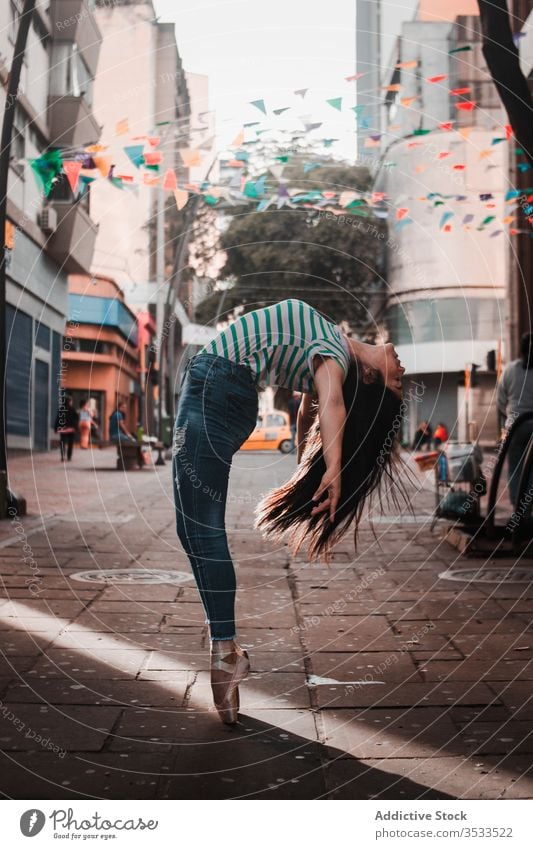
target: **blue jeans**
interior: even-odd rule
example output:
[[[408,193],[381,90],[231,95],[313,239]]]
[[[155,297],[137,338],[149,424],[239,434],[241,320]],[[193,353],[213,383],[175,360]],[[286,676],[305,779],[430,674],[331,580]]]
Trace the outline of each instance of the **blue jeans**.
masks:
[[[177,533],[190,562],[210,628],[211,640],[228,640],[236,637],[234,615],[236,580],[225,528],[225,513],[229,473],[233,456],[255,428],[258,408],[258,394],[249,368],[219,356],[202,353],[190,358],[184,373],[173,437],[172,462]]]

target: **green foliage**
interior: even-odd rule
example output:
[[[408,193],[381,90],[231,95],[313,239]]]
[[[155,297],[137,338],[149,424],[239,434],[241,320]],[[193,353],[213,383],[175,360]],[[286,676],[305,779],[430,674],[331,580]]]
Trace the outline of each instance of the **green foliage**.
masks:
[[[198,306],[196,316],[199,321],[210,322],[217,316],[224,318],[237,307],[252,309],[291,297],[301,298],[336,321],[349,320],[355,328],[362,328],[369,323],[369,305],[384,288],[381,276],[386,231],[383,220],[374,218],[367,204],[348,209],[338,216],[330,212],[302,207],[278,209],[274,206],[263,212],[255,212],[255,203],[251,206],[243,206],[236,209],[227,229],[220,238],[227,257],[221,276],[232,281],[231,287],[225,294],[221,313],[221,291],[215,292]],[[284,171],[283,179],[289,178],[289,185],[307,191],[314,189],[338,192],[352,190],[367,191],[372,180],[367,170],[324,161],[324,165],[304,175],[302,158]]]

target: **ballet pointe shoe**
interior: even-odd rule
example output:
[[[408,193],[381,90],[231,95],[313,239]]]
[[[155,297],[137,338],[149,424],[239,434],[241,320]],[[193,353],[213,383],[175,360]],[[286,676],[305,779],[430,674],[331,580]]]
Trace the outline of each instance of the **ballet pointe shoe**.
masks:
[[[231,641],[220,641],[214,640],[211,645],[211,684],[214,702],[220,718],[224,724],[233,725],[238,722],[239,698],[238,685],[248,675],[250,668],[248,653],[235,643]]]

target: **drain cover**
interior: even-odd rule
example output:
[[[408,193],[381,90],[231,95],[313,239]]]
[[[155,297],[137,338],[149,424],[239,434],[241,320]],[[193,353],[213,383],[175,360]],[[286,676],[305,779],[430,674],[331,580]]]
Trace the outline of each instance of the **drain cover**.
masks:
[[[469,568],[454,570],[447,570],[439,574],[439,578],[452,581],[497,584],[509,584],[513,583],[526,584],[533,584],[533,568],[521,567],[515,567],[511,569],[499,568]]]
[[[100,570],[77,572],[69,576],[72,580],[110,584],[181,584],[192,579],[191,573],[172,570],[131,568],[131,569]]]

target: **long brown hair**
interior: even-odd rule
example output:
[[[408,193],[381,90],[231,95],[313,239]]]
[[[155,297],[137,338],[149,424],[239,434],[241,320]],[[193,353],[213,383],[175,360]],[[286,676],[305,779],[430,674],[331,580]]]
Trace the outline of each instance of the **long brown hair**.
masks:
[[[341,476],[341,497],[332,523],[327,512],[312,516],[311,511],[315,504],[312,499],[326,470],[317,415],[308,434],[301,462],[290,480],[264,497],[256,509],[256,526],[267,536],[277,538],[289,531],[289,546],[295,553],[307,542],[307,555],[311,561],[323,557],[327,561],[330,550],[344,535],[354,521],[354,541],[357,546],[358,529],[364,507],[373,493],[377,493],[381,502],[384,481],[392,484],[387,496],[397,503],[396,489],[403,489],[394,476],[394,447],[401,425],[403,409],[401,400],[380,381],[364,383],[359,365],[355,362],[351,365],[343,386],[346,420],[343,437]]]

